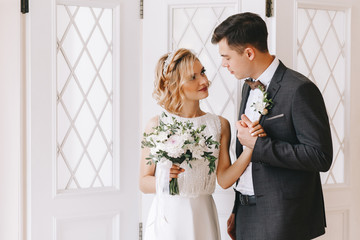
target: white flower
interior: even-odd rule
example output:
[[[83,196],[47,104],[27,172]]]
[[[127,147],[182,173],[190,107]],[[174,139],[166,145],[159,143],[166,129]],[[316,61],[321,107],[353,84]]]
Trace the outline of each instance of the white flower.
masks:
[[[166,148],[165,144],[161,143],[157,143],[155,147],[150,148],[150,153],[153,155],[158,154],[156,153],[160,150],[166,150]]]
[[[204,154],[204,148],[200,146],[197,146],[193,148],[192,151],[192,157],[197,159],[201,159],[203,154]]]
[[[259,96],[256,102],[254,102],[251,106],[254,110],[262,115],[267,115],[269,110],[272,106],[272,99],[268,99],[268,93],[263,90],[259,89],[263,94],[263,96],[261,97]]]
[[[154,141],[153,140],[153,135],[148,135],[150,136],[145,137],[145,141],[150,142]]]
[[[198,146],[205,147],[206,147],[205,140],[206,139],[202,138],[200,139],[198,144],[200,145]]]
[[[255,102],[252,106],[254,109],[254,111],[259,112],[261,113],[266,107],[266,103],[261,101],[259,101]]]
[[[184,136],[183,135],[179,135],[181,136],[175,134],[169,137],[165,144],[165,149],[170,157],[177,158],[181,156],[185,151],[184,151],[183,147],[185,140]]]
[[[193,142],[194,140],[194,139],[189,131],[186,131],[182,136],[184,139],[184,141],[188,140],[189,142]]]
[[[165,141],[168,137],[168,133],[166,132],[159,132],[159,134],[154,136],[154,140],[157,141],[161,142]]]
[[[168,156],[172,157],[173,158],[178,158],[183,154],[185,153],[184,149],[180,148],[171,148],[167,149]]]
[[[182,147],[182,146],[184,143],[184,137],[181,135],[173,134],[175,135],[171,135],[168,139],[166,143],[170,145],[171,146],[178,146]]]
[[[192,144],[187,144],[185,147],[186,152],[188,150],[191,152],[193,152],[194,148],[195,150],[196,144],[194,143],[190,143]]]

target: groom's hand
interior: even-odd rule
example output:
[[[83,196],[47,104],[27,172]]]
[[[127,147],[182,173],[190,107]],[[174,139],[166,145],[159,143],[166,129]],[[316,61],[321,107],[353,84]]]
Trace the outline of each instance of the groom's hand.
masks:
[[[227,231],[232,240],[236,240],[236,236],[235,219],[235,215],[236,214],[232,213],[229,218],[227,222]]]

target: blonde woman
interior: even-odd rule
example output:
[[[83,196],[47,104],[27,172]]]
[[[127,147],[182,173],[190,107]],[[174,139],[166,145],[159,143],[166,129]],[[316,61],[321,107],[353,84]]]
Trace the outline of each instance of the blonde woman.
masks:
[[[150,153],[150,148],[143,148],[140,169],[140,188],[143,193],[156,193],[145,229],[145,240],[221,240],[216,207],[212,195],[214,191],[217,179],[219,185],[224,188],[231,187],[244,171],[251,159],[252,149],[246,149],[232,165],[229,157],[230,131],[229,122],[224,118],[201,110],[199,101],[207,97],[210,83],[205,73],[205,69],[195,55],[187,49],[180,49],[176,51],[162,56],[158,62],[156,69],[155,86],[153,95],[168,117],[156,116],[148,122],[145,132],[150,134],[158,124],[160,120],[166,123],[173,117],[179,121],[191,121],[195,128],[206,124],[205,133],[220,143],[219,149],[213,149],[213,155],[217,158],[215,171],[209,175],[209,167],[206,161],[192,161],[191,167],[185,162],[178,166],[167,163],[147,164],[147,158]],[[160,188],[168,185],[171,178],[178,178],[179,188],[179,195],[164,194]],[[249,136],[267,136],[257,121],[250,127]],[[166,173],[166,178],[160,177],[162,173]],[[246,125],[243,121],[238,124]]]

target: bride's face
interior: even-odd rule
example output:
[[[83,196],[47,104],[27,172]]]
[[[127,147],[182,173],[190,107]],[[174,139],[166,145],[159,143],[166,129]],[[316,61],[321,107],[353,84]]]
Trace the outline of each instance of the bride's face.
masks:
[[[185,82],[182,87],[185,97],[188,100],[200,100],[205,98],[208,96],[208,92],[209,82],[205,73],[205,69],[200,62],[200,61],[196,60],[193,67],[194,73],[194,75],[190,77],[190,79]]]

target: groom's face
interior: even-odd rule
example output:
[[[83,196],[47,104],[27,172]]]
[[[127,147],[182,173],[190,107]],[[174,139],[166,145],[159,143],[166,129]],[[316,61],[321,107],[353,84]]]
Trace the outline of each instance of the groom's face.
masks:
[[[226,39],[222,39],[219,43],[219,52],[222,58],[222,66],[227,68],[230,73],[234,75],[237,79],[241,79],[248,78],[251,74],[251,68],[250,64],[251,62],[245,53],[241,54],[238,52],[230,48],[228,44]]]

